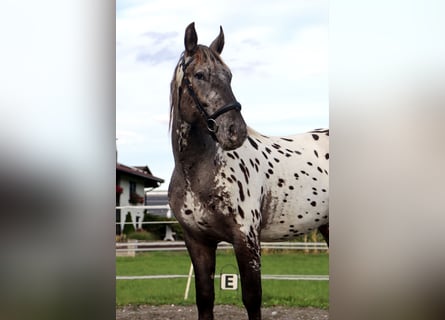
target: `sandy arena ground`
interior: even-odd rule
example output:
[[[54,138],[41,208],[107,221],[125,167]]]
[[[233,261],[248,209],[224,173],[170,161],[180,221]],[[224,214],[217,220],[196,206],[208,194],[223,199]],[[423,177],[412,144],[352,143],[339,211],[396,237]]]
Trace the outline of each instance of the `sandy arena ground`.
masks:
[[[196,306],[149,306],[129,306],[116,309],[116,320],[197,320]],[[262,314],[263,320],[322,320],[329,319],[327,310],[311,308],[297,308],[275,307],[263,309]],[[219,305],[214,308],[215,320],[236,320],[247,319],[247,315],[245,309],[234,306]]]

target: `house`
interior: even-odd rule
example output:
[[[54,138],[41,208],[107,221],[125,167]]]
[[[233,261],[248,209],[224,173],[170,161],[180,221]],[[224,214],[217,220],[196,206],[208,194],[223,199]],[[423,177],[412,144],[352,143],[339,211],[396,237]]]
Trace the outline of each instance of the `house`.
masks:
[[[148,205],[150,214],[162,217],[171,218],[175,218],[169,206],[168,201],[168,196],[166,190],[152,191],[146,192],[145,197],[146,204]],[[176,233],[172,230],[171,226],[167,224],[165,228],[165,234],[164,241],[174,241]]]
[[[123,230],[127,214],[130,212],[131,220],[135,229],[141,229],[145,206],[146,205],[145,196],[146,189],[154,189],[160,186],[164,181],[164,180],[153,175],[148,167],[149,166],[138,166],[132,167],[117,162],[116,167],[116,234],[121,234]]]

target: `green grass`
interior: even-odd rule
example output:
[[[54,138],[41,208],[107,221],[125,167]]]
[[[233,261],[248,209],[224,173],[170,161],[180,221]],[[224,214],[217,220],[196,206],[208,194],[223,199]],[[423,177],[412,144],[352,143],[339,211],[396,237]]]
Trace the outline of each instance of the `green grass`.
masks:
[[[131,304],[149,304],[153,305],[168,304],[186,305],[195,303],[194,280],[191,286],[188,300],[183,301],[187,278],[178,279],[120,280],[116,280],[116,304],[120,306]],[[289,306],[328,308],[329,281],[299,281],[277,280],[263,280],[263,306],[272,306],[276,305]],[[190,267],[190,258],[186,252],[152,252],[137,254],[135,258],[127,257],[116,257],[116,275],[123,276],[174,274],[187,275]],[[262,274],[328,275],[328,255],[324,253],[316,254],[306,254],[298,252],[291,252],[285,253],[263,253],[262,260]],[[232,251],[217,250],[217,260],[216,273],[237,273],[237,264]],[[237,291],[223,291],[219,289],[219,279],[215,279],[215,304],[229,304],[242,306],[241,297],[241,288]]]

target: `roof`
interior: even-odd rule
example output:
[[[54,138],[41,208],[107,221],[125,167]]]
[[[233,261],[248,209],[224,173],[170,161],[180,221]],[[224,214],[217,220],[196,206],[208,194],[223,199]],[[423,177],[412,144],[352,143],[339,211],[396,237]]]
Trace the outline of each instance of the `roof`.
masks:
[[[164,183],[164,179],[162,179],[153,175],[152,174],[148,167],[149,166],[137,166],[133,167],[121,164],[122,163],[116,163],[116,169],[117,173],[118,171],[131,175],[135,176],[140,177],[146,180],[145,182],[145,186],[148,187],[159,187],[160,184]]]

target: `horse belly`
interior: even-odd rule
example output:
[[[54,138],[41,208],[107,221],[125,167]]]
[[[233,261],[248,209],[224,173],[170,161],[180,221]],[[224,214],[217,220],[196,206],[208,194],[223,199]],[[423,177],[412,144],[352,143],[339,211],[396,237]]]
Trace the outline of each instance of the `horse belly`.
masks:
[[[275,207],[275,211],[269,215],[269,219],[263,226],[261,232],[261,241],[277,241],[288,240],[315,230],[320,226],[328,223],[328,210],[327,199],[325,201],[326,205],[323,204],[318,207],[317,210],[313,210],[312,206],[303,204],[297,205],[284,205]]]
[[[323,180],[319,180],[317,184],[311,184],[310,181],[303,181],[302,185],[295,185],[295,189],[286,191],[275,189],[270,192],[261,210],[263,219],[262,223],[261,238],[262,241],[278,241],[289,240],[298,236],[311,232],[321,226],[329,223],[329,206],[328,181],[327,177]]]

